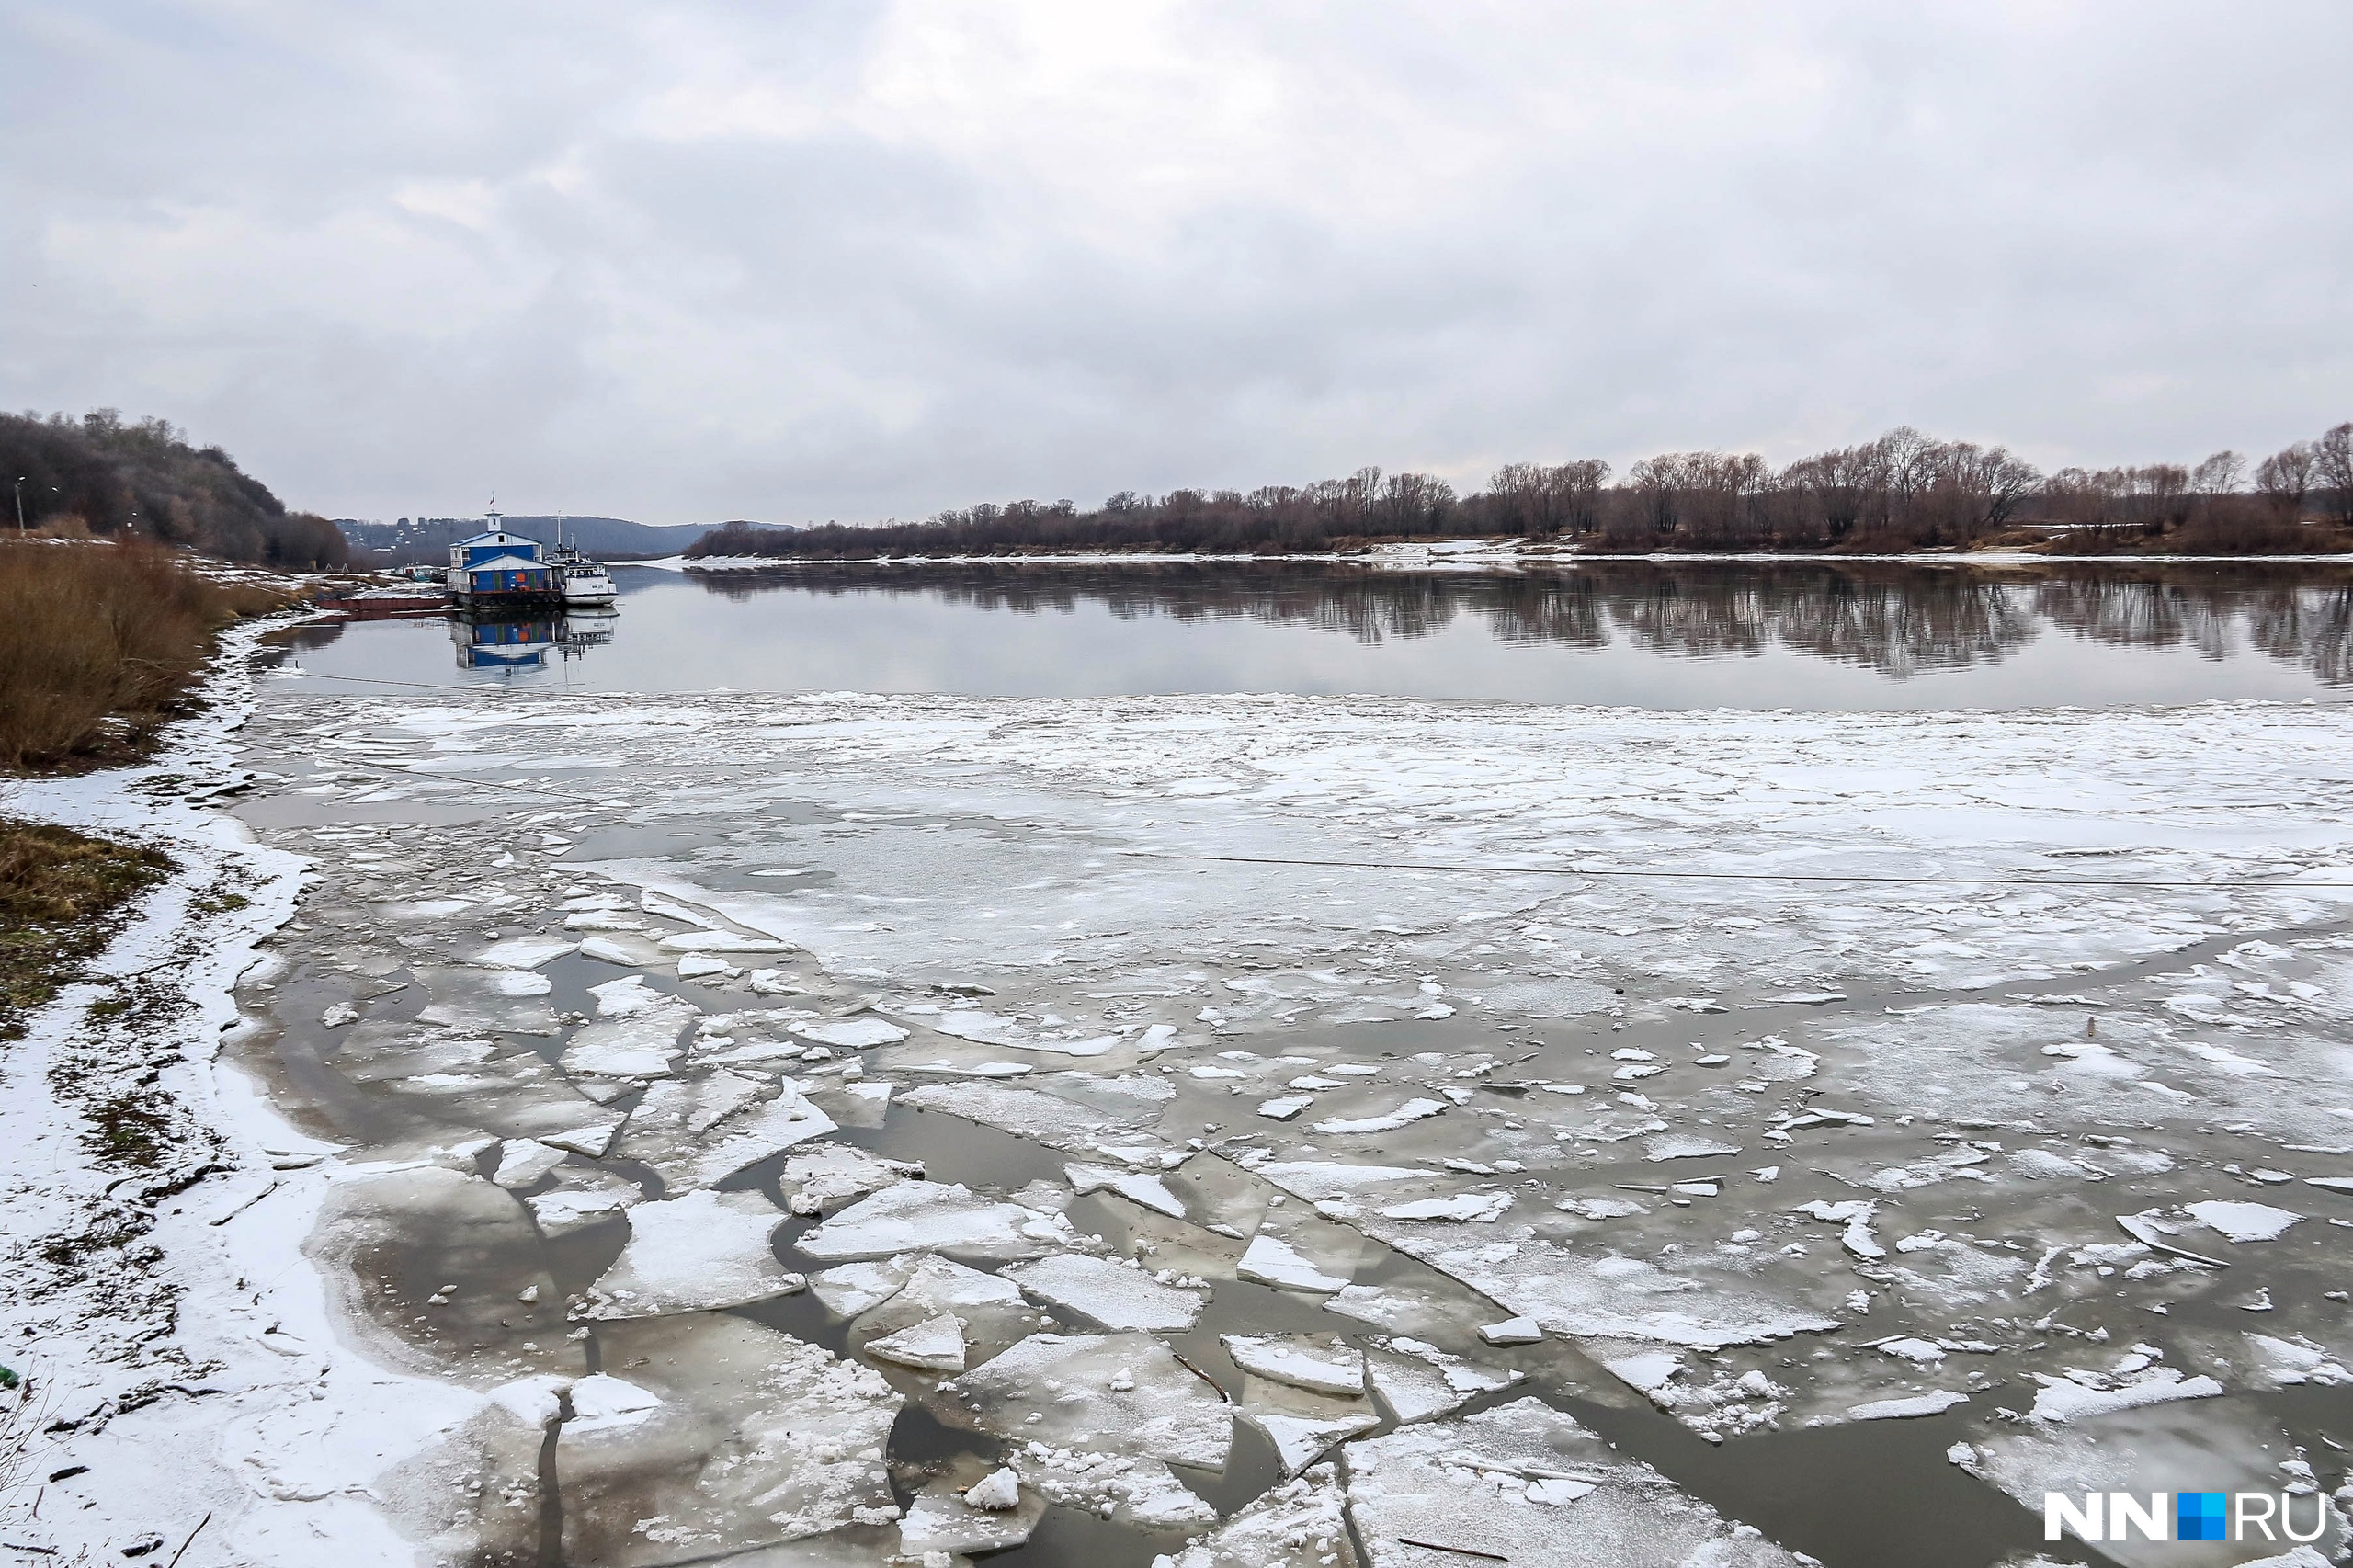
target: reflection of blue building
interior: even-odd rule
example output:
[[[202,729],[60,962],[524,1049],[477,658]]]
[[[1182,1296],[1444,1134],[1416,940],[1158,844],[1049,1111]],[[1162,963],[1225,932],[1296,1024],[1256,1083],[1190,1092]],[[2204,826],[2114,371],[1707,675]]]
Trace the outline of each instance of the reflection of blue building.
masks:
[[[608,612],[599,615],[479,618],[464,615],[453,616],[449,624],[460,669],[544,669],[551,650],[567,659],[579,657],[586,648],[610,642],[616,618]]]
[[[480,620],[454,617],[449,623],[459,666],[467,669],[501,668],[544,668],[548,653],[557,645],[559,623],[554,618]]]
[[[543,558],[540,541],[504,531],[499,514],[489,512],[490,530],[451,544],[446,581],[449,590],[460,604],[477,605],[561,602],[564,587],[553,565]]]

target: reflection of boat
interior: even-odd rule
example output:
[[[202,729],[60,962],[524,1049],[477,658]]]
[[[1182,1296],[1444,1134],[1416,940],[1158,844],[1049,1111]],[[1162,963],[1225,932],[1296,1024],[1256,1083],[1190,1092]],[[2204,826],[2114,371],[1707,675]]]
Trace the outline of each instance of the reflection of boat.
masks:
[[[544,669],[551,651],[566,659],[580,657],[587,650],[611,642],[619,619],[609,608],[568,614],[494,616],[460,613],[451,617],[449,623],[458,665],[462,669]]]

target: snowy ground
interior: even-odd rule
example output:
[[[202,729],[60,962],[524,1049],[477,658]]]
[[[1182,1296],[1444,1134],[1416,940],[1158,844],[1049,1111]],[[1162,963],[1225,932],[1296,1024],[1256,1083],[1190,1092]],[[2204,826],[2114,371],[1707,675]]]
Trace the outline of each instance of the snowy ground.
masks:
[[[274,857],[313,863],[312,891],[244,983],[237,1057],[329,1158],[207,1233],[225,1244],[300,1225],[351,1365],[417,1392],[376,1459],[328,1451],[265,1483],[229,1522],[372,1506],[353,1561],[845,1563],[1028,1547],[1040,1560],[1313,1564],[1937,1562],[2027,1562],[2046,1489],[2290,1491],[2302,1522],[2339,1483],[2353,1423],[2345,1238],[2353,1196],[2353,721],[2331,710],[2259,705],[1990,715],[1666,714],[1340,699],[342,698],[273,678],[241,758],[262,780],[239,809]],[[1893,1492],[1935,1500],[1934,1518],[1851,1518],[1840,1497]],[[2169,1545],[2114,1562],[2234,1562],[2264,1550]]]

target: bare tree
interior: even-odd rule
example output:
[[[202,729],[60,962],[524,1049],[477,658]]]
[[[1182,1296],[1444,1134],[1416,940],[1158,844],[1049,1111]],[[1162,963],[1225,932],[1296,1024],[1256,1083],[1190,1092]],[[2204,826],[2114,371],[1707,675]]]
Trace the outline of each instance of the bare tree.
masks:
[[[2211,455],[2198,465],[2191,474],[2192,487],[2200,494],[2209,496],[2229,495],[2237,493],[2245,474],[2246,466],[2245,458],[2234,450],[2223,449]]]
[[[2256,488],[2272,508],[2292,520],[2300,515],[2316,467],[2314,450],[2309,442],[2290,445],[2261,461],[2256,474]]]
[[[2353,527],[2353,422],[2341,424],[2324,434],[2313,445],[2317,481],[2329,492],[2329,513],[2340,526]]]

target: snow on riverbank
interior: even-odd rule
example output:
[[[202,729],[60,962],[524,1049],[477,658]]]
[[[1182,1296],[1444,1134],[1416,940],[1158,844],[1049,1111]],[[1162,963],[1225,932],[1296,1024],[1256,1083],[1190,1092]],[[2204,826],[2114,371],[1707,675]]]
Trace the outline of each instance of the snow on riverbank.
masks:
[[[161,848],[176,865],[89,973],[34,1015],[25,1038],[0,1050],[0,1358],[26,1379],[7,1438],[24,1447],[0,1500],[0,1541],[14,1561],[75,1562],[179,1554],[181,1568],[252,1563],[407,1564],[413,1551],[388,1528],[368,1494],[369,1480],[482,1402],[441,1384],[382,1372],[338,1343],[320,1278],[299,1249],[329,1187],[351,1173],[277,1116],[217,1054],[238,1015],[230,991],[263,937],[291,916],[304,862],[265,846],[206,801],[242,781],[229,742],[252,710],[249,659],[263,625],[227,632],[201,713],[176,725],[146,765],[68,779],[16,781],[0,790],[0,812]]]

